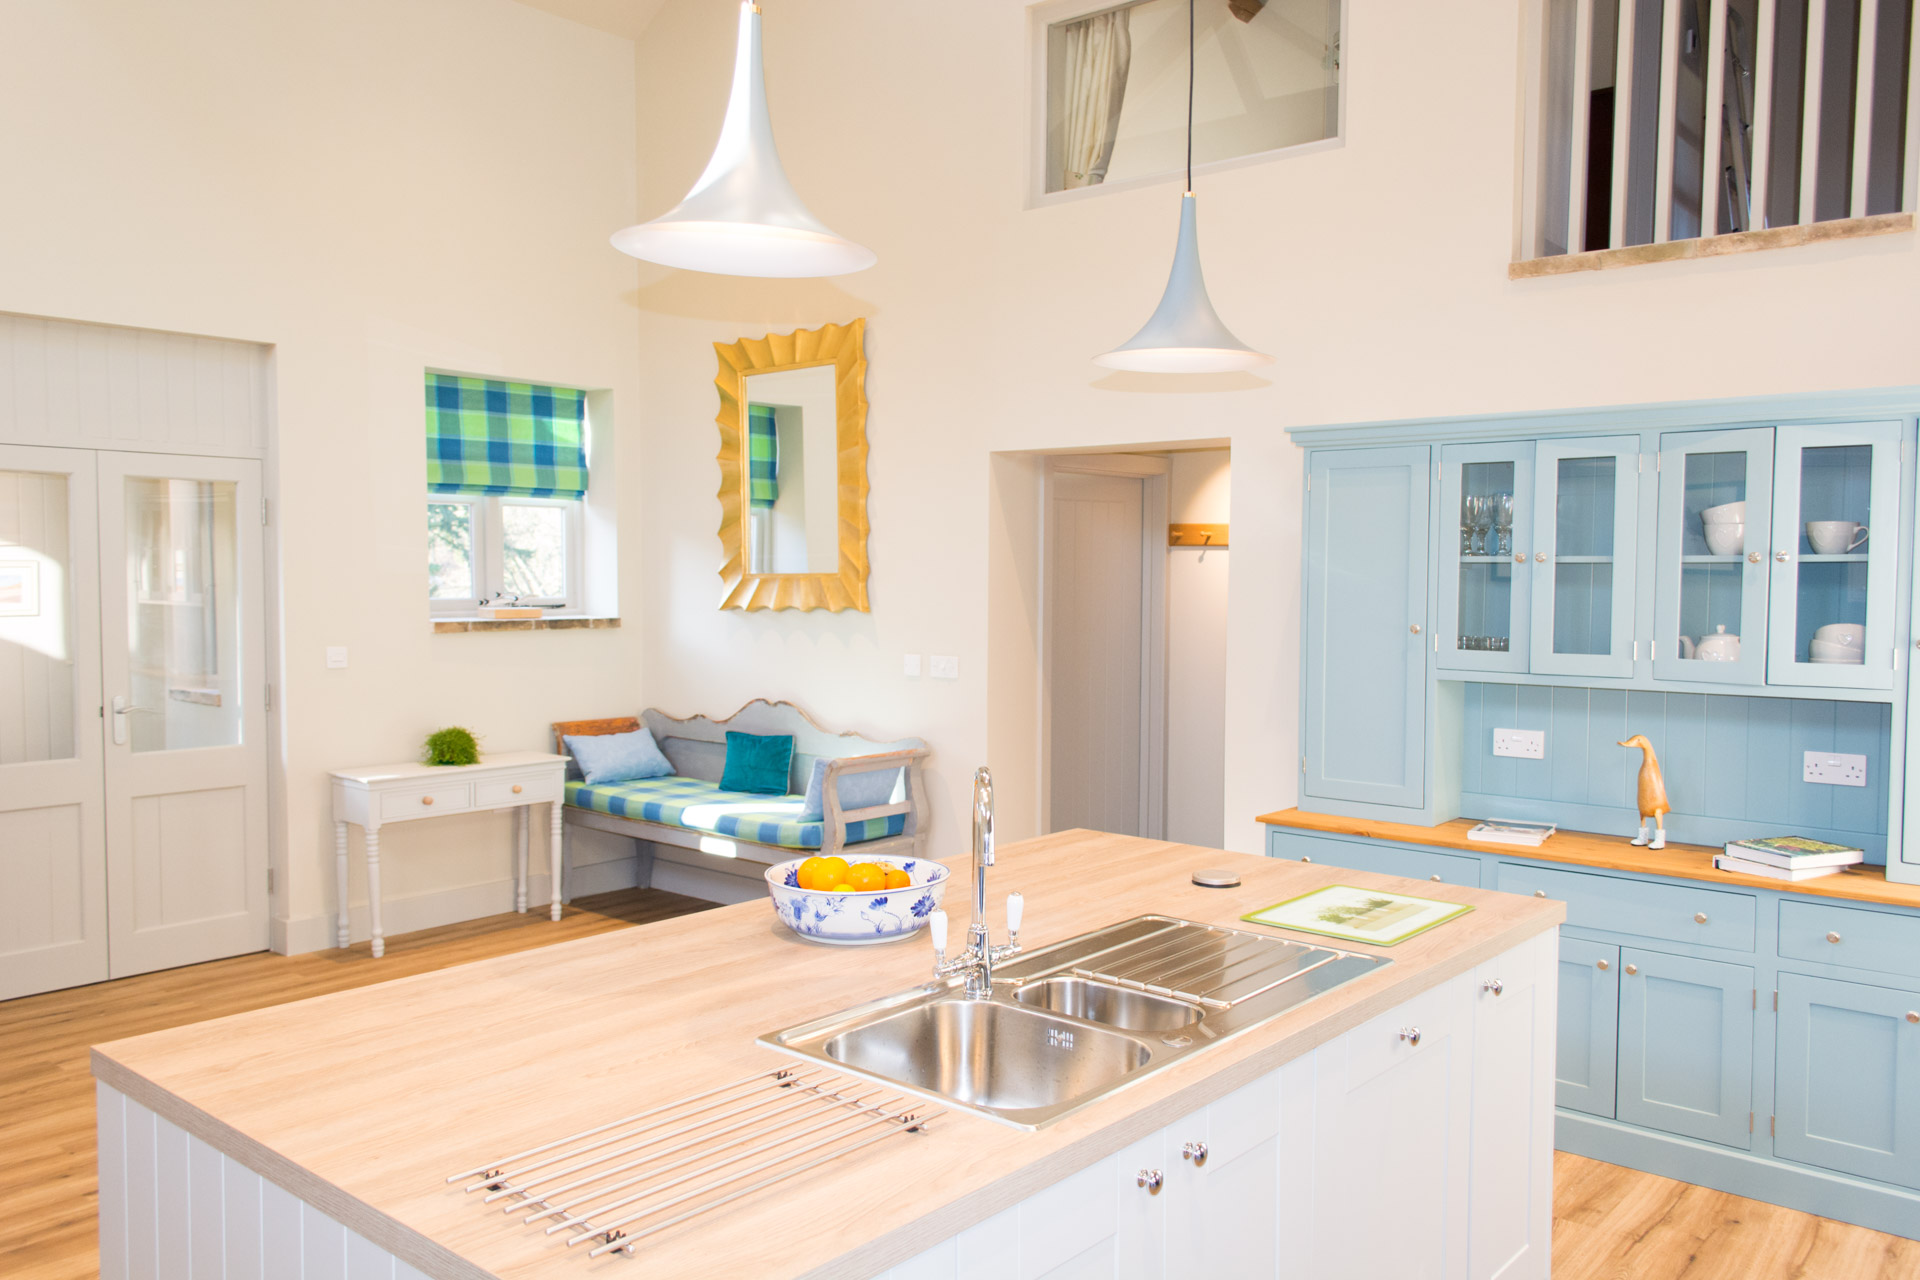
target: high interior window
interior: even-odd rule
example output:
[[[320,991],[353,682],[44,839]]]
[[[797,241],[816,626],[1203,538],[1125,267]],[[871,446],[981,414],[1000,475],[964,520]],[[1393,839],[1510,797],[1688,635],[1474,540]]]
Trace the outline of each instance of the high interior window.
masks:
[[[1179,172],[1185,164],[1188,79],[1188,0],[1148,0],[1098,7],[1069,0],[1045,10],[1045,153],[1042,192],[1051,193]],[[1198,165],[1273,151],[1339,136],[1341,0],[1194,0],[1194,163]]]

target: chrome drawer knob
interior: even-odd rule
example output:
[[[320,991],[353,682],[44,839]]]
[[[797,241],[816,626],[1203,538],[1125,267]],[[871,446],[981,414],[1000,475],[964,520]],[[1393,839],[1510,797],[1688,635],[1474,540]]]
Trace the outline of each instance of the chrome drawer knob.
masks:
[[[1417,1047],[1420,1043],[1422,1034],[1419,1028],[1413,1027],[1400,1029],[1399,1038],[1407,1042],[1410,1047]]]
[[[521,794],[523,789],[521,784],[513,784],[510,791],[514,794]]]
[[[1527,557],[1525,553],[1515,553],[1513,558],[1516,564],[1525,564]]]
[[[1610,964],[1608,960],[1602,959],[1597,962],[1597,968],[1602,971],[1606,971],[1610,969]]]
[[[1185,1143],[1182,1148],[1182,1158],[1191,1160],[1195,1167],[1201,1167],[1205,1165],[1209,1153],[1207,1145],[1203,1142]]]
[[[1905,1015],[1907,1021],[1911,1024],[1920,1024],[1920,1011],[1910,1011]]]
[[[1533,896],[1543,899],[1547,897],[1547,892],[1543,889],[1535,889]]]
[[[1482,990],[1495,996],[1501,995],[1504,989],[1502,981],[1496,978],[1483,981]]]
[[[1705,912],[1696,912],[1693,917],[1695,923],[1703,925],[1708,922],[1708,918]]]
[[[423,796],[421,802],[423,805],[430,806],[434,803],[433,797],[429,796]]]
[[[1429,877],[1432,882],[1441,882],[1442,878],[1439,874],[1434,874]]]
[[[1760,563],[1762,559],[1762,554],[1756,551],[1748,553],[1748,563],[1756,564]]]
[[[1625,967],[1624,972],[1628,975],[1633,975],[1638,973],[1637,966],[1629,962]]]
[[[1836,932],[1828,932],[1825,939],[1831,944],[1837,944],[1841,942],[1841,936]]]
[[[1775,554],[1775,558],[1776,562],[1784,564],[1788,562],[1789,558],[1788,553],[1782,551]]]
[[[1137,1176],[1137,1185],[1147,1190],[1150,1195],[1159,1193],[1164,1183],[1164,1178],[1161,1171],[1154,1169],[1141,1169]]]
[[[1304,863],[1312,863],[1312,858],[1308,855],[1304,855],[1299,859]]]
[[[1545,563],[1548,558],[1546,552],[1536,552],[1535,559],[1537,563]]]

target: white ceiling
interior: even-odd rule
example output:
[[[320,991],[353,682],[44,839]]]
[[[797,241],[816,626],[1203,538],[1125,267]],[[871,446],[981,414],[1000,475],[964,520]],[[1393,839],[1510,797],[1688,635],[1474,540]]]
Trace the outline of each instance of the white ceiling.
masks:
[[[665,0],[521,0],[521,2],[578,23],[636,41],[663,5]]]

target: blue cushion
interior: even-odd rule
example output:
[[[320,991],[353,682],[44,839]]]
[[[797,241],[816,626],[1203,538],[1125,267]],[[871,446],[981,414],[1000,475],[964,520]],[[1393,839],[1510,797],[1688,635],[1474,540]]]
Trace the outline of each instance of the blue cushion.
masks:
[[[727,731],[725,764],[720,786],[725,790],[757,794],[786,794],[794,742],[792,735],[758,735]]]
[[[842,811],[861,809],[890,803],[900,773],[899,768],[841,775],[837,789]],[[801,816],[801,821],[821,821],[824,816],[823,795],[825,774],[829,762],[825,759],[816,759],[805,795]]]
[[[643,727],[635,732],[603,735],[565,736],[565,744],[590,785],[656,778],[674,774],[674,768],[661,751],[649,729]]]

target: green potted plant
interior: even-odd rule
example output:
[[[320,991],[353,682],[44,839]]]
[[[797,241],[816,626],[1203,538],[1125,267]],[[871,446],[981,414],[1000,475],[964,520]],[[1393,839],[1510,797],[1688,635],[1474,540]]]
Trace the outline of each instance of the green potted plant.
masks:
[[[481,758],[476,736],[466,728],[454,726],[433,731],[425,740],[425,763],[435,766],[461,766],[477,764]]]

